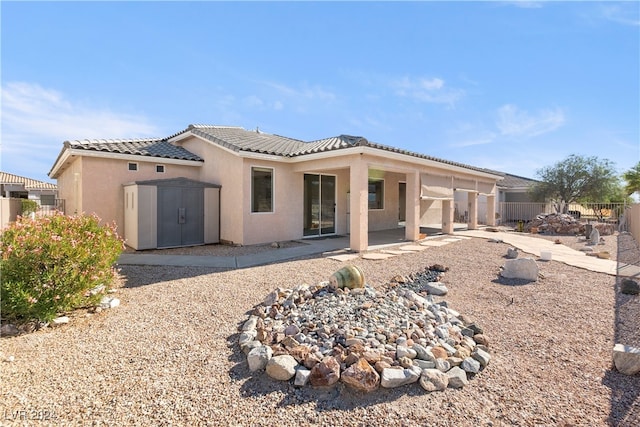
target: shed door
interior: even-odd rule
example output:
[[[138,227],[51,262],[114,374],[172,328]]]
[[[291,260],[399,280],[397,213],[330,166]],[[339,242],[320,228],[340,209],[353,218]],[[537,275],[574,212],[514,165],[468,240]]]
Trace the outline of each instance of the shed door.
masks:
[[[204,193],[203,188],[173,187],[158,187],[157,195],[158,207],[158,247],[173,247],[200,244],[204,243]]]

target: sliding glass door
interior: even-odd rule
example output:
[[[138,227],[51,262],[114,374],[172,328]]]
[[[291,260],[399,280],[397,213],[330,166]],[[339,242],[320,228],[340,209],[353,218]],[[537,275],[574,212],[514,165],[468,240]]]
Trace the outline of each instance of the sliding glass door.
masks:
[[[336,182],[336,177],[330,175],[304,174],[304,225],[303,236],[316,236],[330,234],[335,234]]]

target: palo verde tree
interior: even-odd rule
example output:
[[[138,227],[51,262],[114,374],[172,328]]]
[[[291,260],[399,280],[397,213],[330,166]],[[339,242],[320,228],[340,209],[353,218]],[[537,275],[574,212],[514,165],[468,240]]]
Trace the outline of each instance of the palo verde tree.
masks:
[[[623,177],[626,182],[625,189],[625,193],[629,196],[635,192],[640,193],[640,160],[634,167],[624,173]]]
[[[554,203],[557,212],[566,212],[570,203],[605,202],[613,202],[621,196],[621,187],[619,178],[615,172],[615,166],[610,160],[593,157],[586,157],[573,154],[552,166],[544,167],[536,172],[541,181],[537,183],[529,190],[534,200],[541,201],[549,200]]]

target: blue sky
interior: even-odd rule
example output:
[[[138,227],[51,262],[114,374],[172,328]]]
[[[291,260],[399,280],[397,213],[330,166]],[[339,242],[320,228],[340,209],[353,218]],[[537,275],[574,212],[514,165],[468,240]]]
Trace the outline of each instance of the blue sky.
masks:
[[[2,137],[0,163],[1,170],[45,181],[65,139],[166,137],[193,124],[234,125],[309,141],[342,134],[363,136],[371,141],[455,161],[533,178],[541,167],[550,166],[574,153],[614,161],[620,174],[640,161],[640,3],[636,2],[232,2],[0,2],[1,30]]]

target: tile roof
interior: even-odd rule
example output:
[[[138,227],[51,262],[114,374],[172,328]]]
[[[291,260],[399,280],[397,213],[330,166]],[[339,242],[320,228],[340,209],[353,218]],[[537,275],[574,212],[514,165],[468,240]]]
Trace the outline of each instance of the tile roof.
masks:
[[[189,160],[204,161],[200,157],[179,146],[174,145],[170,142],[173,138],[186,134],[194,135],[226,148],[235,152],[251,152],[286,157],[297,157],[317,153],[334,151],[359,146],[367,147],[410,156],[481,172],[496,175],[505,175],[499,172],[430,156],[381,144],[370,142],[361,136],[341,135],[308,142],[300,140],[254,130],[247,130],[241,127],[204,125],[200,124],[191,124],[187,128],[164,139],[104,139],[67,141],[65,147],[79,149],[136,155]]]
[[[163,158],[184,160],[203,161],[203,159],[196,155],[181,147],[176,146],[163,139],[96,139],[88,140],[83,140],[65,141],[65,147],[68,148],[113,153],[146,156]]]
[[[532,179],[518,176],[505,173],[499,173],[504,176],[503,180],[497,182],[497,186],[503,188],[527,188],[539,181]]]
[[[494,171],[465,164],[446,160],[381,144],[371,142],[360,136],[343,135],[307,142],[272,134],[265,133],[258,130],[246,130],[241,127],[234,127],[199,125],[190,125],[187,129],[171,136],[168,139],[188,132],[223,146],[236,152],[241,151],[252,152],[290,157],[302,156],[322,152],[326,152],[358,146],[363,146],[406,155],[491,174],[498,174]]]
[[[234,151],[245,151],[284,156],[288,156],[305,145],[305,142],[298,140],[277,135],[268,134],[257,130],[253,131],[249,131],[239,127],[208,126],[204,125],[190,125],[186,131],[223,146]]]
[[[0,172],[0,184],[7,184],[22,185],[28,190],[40,190],[44,189],[49,190],[57,190],[57,185],[55,184],[28,178],[4,172]]]

